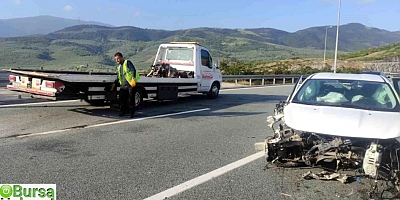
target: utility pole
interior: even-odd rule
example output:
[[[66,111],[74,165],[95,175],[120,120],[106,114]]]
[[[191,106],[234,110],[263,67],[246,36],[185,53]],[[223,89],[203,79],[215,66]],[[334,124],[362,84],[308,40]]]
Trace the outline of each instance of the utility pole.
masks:
[[[326,63],[326,53],[327,39],[327,32],[328,28],[332,28],[332,26],[328,26],[330,27],[326,27],[325,42],[324,54],[324,58],[323,67],[325,67]]]
[[[340,12],[341,4],[341,0],[339,0],[338,16],[337,25],[336,41],[335,53],[334,64],[334,73],[336,73],[337,63],[337,57],[338,41],[339,32],[340,18]]]

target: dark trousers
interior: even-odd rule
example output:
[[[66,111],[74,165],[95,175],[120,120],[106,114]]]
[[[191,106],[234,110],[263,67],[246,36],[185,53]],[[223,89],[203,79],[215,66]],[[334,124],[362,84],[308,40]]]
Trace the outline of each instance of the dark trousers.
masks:
[[[130,87],[126,88],[120,88],[119,96],[120,108],[121,109],[120,111],[124,113],[130,112],[130,114],[134,114],[136,108],[135,107],[135,99],[136,87]]]

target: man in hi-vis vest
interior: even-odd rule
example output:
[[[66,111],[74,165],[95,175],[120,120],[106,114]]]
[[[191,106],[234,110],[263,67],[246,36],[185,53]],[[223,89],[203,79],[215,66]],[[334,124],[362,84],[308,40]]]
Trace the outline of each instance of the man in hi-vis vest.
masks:
[[[133,118],[135,111],[135,100],[136,86],[136,82],[140,79],[140,75],[136,70],[133,64],[130,60],[125,60],[120,52],[118,52],[114,55],[117,63],[119,64],[117,68],[117,77],[112,86],[111,91],[113,90],[116,85],[120,86],[119,96],[120,108],[120,116],[124,116],[129,111],[130,117]]]

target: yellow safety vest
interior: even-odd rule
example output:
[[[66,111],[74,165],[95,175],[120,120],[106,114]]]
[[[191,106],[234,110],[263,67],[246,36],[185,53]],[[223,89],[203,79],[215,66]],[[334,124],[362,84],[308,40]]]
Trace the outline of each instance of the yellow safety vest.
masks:
[[[136,71],[135,78],[133,78],[133,75],[131,70],[129,70],[127,62],[129,61],[127,60],[125,60],[123,64],[123,73],[125,78],[132,87],[134,87],[136,86],[136,82],[140,79],[140,76],[137,70]],[[120,69],[121,65],[119,65],[117,69],[118,76],[120,85],[124,84],[123,83],[123,77],[121,73],[119,72],[121,71]]]

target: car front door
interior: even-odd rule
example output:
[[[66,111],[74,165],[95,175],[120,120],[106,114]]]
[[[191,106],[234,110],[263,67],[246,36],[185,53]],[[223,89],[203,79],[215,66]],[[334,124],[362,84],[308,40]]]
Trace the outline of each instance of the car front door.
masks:
[[[400,96],[400,78],[392,78],[393,84],[396,91],[399,96]]]

